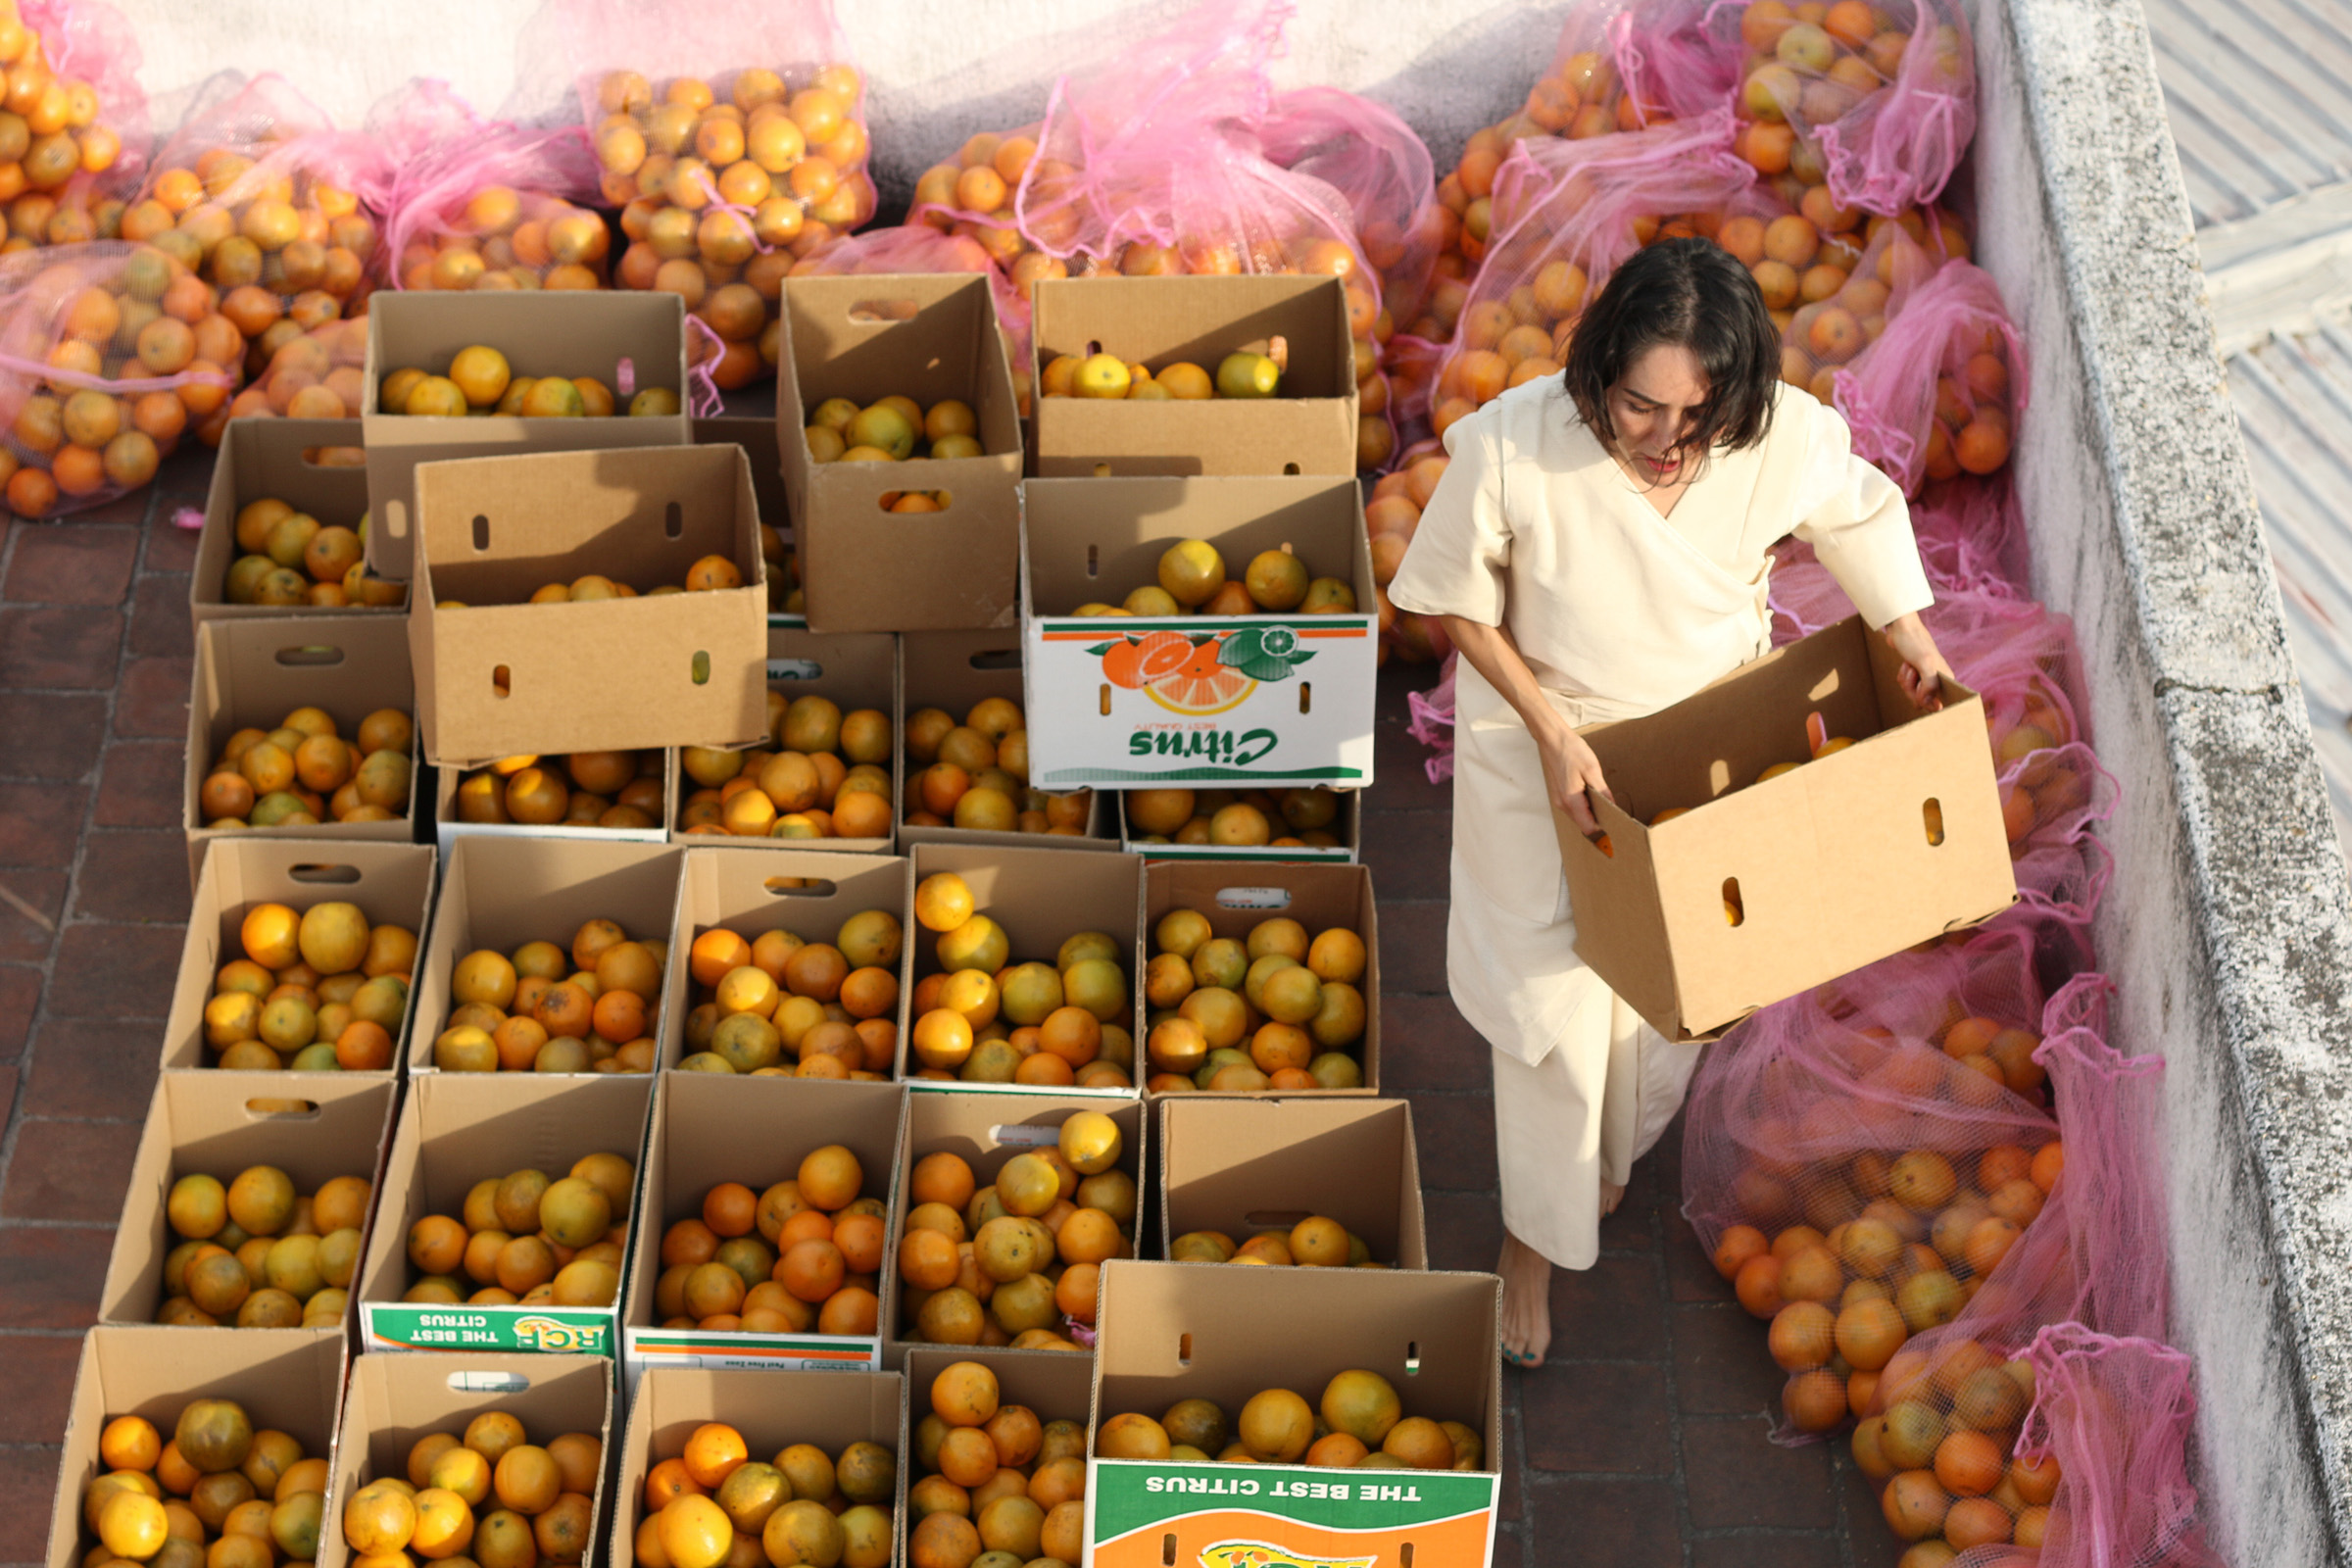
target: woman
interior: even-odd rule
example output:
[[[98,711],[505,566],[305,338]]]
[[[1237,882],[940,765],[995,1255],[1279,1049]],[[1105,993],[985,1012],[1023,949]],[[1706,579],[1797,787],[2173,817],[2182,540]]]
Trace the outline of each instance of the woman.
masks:
[[[1503,1220],[1501,1343],[1514,1365],[1539,1366],[1547,1348],[1549,1269],[1590,1267],[1597,1252],[1599,1220],[1620,1200],[1634,1161],[1654,1143],[1678,1108],[1699,1052],[1650,1031],[1579,958],[1551,811],[1561,809],[1588,835],[1598,831],[1587,792],[1609,793],[1595,758],[1576,727],[1658,711],[1769,649],[1768,548],[1790,532],[1807,542],[1904,663],[1904,691],[1928,708],[1947,667],[1917,613],[1934,602],[1897,486],[1851,452],[1845,421],[1814,398],[1779,382],[1780,335],[1748,271],[1708,239],[1679,239],[1644,249],[1619,268],[1577,323],[1563,374],[1523,383],[1449,428],[1449,462],[1389,593],[1398,610],[1441,616],[1456,647],[1455,797],[1447,976],[1455,1004],[1492,1045]]]

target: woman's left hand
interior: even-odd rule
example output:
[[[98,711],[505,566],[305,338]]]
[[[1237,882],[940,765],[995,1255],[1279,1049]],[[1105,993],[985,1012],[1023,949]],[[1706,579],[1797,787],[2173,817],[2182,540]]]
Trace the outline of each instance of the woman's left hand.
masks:
[[[1890,622],[1882,630],[1891,649],[1904,662],[1898,677],[1906,696],[1925,711],[1936,711],[1942,708],[1940,681],[1956,676],[1935,643],[1921,616],[1913,612]]]

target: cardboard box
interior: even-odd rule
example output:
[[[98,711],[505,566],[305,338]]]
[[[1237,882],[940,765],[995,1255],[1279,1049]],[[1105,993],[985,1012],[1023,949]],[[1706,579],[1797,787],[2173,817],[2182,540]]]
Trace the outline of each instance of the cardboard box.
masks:
[[[1158,1102],[1160,1256],[1167,1256],[1174,1238],[1200,1230],[1219,1231],[1241,1242],[1260,1230],[1291,1227],[1313,1214],[1335,1219],[1364,1241],[1374,1261],[1409,1270],[1429,1268],[1410,1102],[1399,1100],[1328,1100],[1286,1102],[1285,1099],[1176,1095]]]
[[[656,1463],[680,1456],[695,1429],[708,1422],[723,1422],[741,1432],[754,1458],[766,1461],[792,1444],[814,1444],[835,1458],[854,1442],[872,1442],[890,1449],[899,1464],[903,1496],[904,1473],[910,1451],[904,1382],[897,1372],[759,1372],[662,1367],[632,1390],[614,1490],[607,1568],[635,1568],[635,1535],[648,1514],[644,1494],[644,1478]],[[893,1517],[904,1518],[903,1503]]]
[[[980,701],[1001,697],[1025,707],[1020,640],[1015,631],[907,633],[900,638],[901,691],[898,709],[903,752],[906,717],[924,708],[941,708],[961,721]],[[899,830],[903,844],[930,843],[1027,848],[1104,850],[1114,847],[1116,797],[1088,791],[1088,811],[1083,838],[1042,834],[1008,833],[908,824],[905,819],[905,797],[902,791]]]
[[[794,533],[788,496],[784,486],[776,421],[765,416],[725,415],[691,419],[691,442],[696,445],[733,445],[743,448],[749,463],[761,525],[775,529],[783,540],[785,560],[769,560],[767,574],[770,626],[806,627],[806,616],[783,609],[795,586],[791,566]]]
[[[361,426],[352,419],[246,418],[229,420],[220,442],[210,485],[189,596],[193,619],[281,618],[304,613],[398,618],[406,607],[293,610],[228,603],[224,579],[241,553],[234,534],[237,514],[251,502],[273,497],[316,518],[322,525],[359,529],[368,510],[365,467],[320,465],[304,456],[317,447],[358,447]]]
[[[1013,1089],[1010,1085],[909,1085],[898,1191],[907,1192],[915,1163],[934,1153],[953,1152],[967,1161],[979,1186],[993,1184],[999,1171],[1015,1155],[1058,1141],[1060,1124],[1081,1109],[1107,1114],[1120,1129],[1123,1141],[1116,1166],[1137,1181],[1139,1211],[1134,1240],[1139,1250],[1147,1250],[1149,1118],[1142,1103],[1131,1098],[1109,1102],[1097,1094]],[[910,1326],[903,1293],[893,1302],[899,1314],[888,1320],[890,1364],[900,1363],[914,1343],[901,1338]],[[905,1215],[894,1211],[890,1245],[895,1258]],[[1064,1350],[1014,1352],[1078,1360]]]
[[[609,1482],[614,1411],[610,1363],[598,1356],[577,1354],[537,1356],[385,1354],[363,1357],[352,1366],[317,1557],[318,1568],[344,1568],[355,1559],[339,1526],[347,1500],[367,1483],[379,1477],[406,1478],[408,1455],[419,1438],[438,1431],[460,1436],[474,1417],[496,1409],[518,1418],[529,1441],[540,1446],[570,1431],[597,1436],[607,1458],[592,1503],[587,1561],[595,1561],[611,1507]]]
[[[1206,783],[1365,785],[1372,781],[1377,615],[1371,614],[1131,617],[1082,617],[1071,613],[1090,601],[1117,602],[1137,587],[1156,583],[1160,556],[1186,537],[1210,541],[1237,577],[1260,551],[1287,549],[1305,562],[1311,574],[1349,580],[1359,607],[1376,605],[1358,489],[1351,478],[1034,480],[1026,488],[1022,599],[1027,712],[1031,714],[1031,780],[1044,788],[1090,784],[1121,788]],[[1110,649],[1142,639],[1158,639],[1179,655],[1190,640],[1195,661],[1213,639],[1215,662],[1200,677],[1177,669],[1150,684],[1126,685],[1104,662]]]
[[[624,411],[630,394],[622,387],[669,389],[687,402],[684,308],[678,296],[626,290],[489,293],[386,290],[369,304],[365,371],[368,393],[360,427],[367,450],[370,523],[367,564],[378,576],[406,581],[413,574],[414,470],[419,464],[495,455],[686,445],[690,436],[689,416],[523,417],[512,416],[426,417],[377,412],[373,403],[386,375],[406,367],[443,374],[460,350],[478,343],[499,349],[516,376],[593,376],[605,382]]]
[[[183,791],[183,829],[187,836],[192,880],[201,864],[206,843],[221,838],[311,843],[325,840],[406,844],[414,841],[420,803],[421,753],[413,746],[409,809],[394,821],[346,823],[330,820],[310,824],[218,830],[206,827],[200,805],[200,788],[212,762],[238,728],[275,729],[294,709],[319,707],[335,719],[339,734],[349,740],[368,713],[391,707],[416,717],[417,706],[405,630],[399,616],[287,614],[199,622],[196,629]]]
[[[646,1374],[678,1368],[873,1370],[882,1365],[882,1337],[664,1328],[654,1301],[662,1272],[662,1242],[670,1224],[701,1215],[706,1192],[722,1182],[739,1182],[757,1193],[796,1177],[803,1159],[817,1149],[839,1144],[855,1152],[865,1175],[863,1194],[883,1202],[886,1231],[893,1231],[901,1203],[900,1183],[904,1087],[897,1084],[672,1072],[661,1075],[640,1186],[642,1222],[632,1227],[630,1283],[623,1315],[624,1368],[633,1400]],[[893,1233],[877,1282],[878,1325],[892,1321],[898,1288]]]
[[[466,1194],[476,1182],[534,1167],[560,1180],[581,1156],[598,1152],[617,1153],[637,1165],[642,1189],[643,1151],[653,1088],[652,1076],[503,1074],[426,1076],[411,1084],[377,1192],[376,1219],[353,1295],[361,1314],[363,1350],[577,1352],[602,1358],[618,1355],[619,1304],[630,1287],[625,1266],[613,1306],[421,1305],[402,1300],[417,1274],[406,1251],[410,1227],[428,1214],[462,1217]],[[641,1204],[633,1199],[626,1220],[634,1230]]]
[[[660,822],[645,828],[604,827],[588,824],[475,823],[463,820],[459,813],[459,788],[472,769],[434,768],[433,822],[435,841],[445,859],[459,838],[573,839],[610,843],[666,844],[670,831]],[[661,760],[665,817],[679,795],[676,750],[647,748]]]
[[[900,1001],[892,1016],[902,1043],[908,1028],[912,951],[923,932],[913,919],[911,864],[905,858],[795,848],[760,840],[744,852],[694,848],[683,851],[671,944],[661,1010],[661,1060],[674,1066],[686,1054],[686,1018],[700,1003],[690,966],[694,941],[707,931],[723,926],[752,941],[767,931],[781,928],[811,942],[832,942],[847,919],[870,909],[886,909],[899,919],[904,936],[899,961]]]
[[[1287,362],[1278,398],[1138,401],[1038,396],[1033,400],[1034,474],[1052,479],[1102,475],[1326,475],[1352,478],[1356,470],[1359,411],[1346,290],[1338,279],[1318,274],[1045,279],[1033,291],[1034,386],[1043,386],[1042,369],[1055,358],[1105,352],[1157,372],[1177,361],[1195,364],[1213,377],[1227,355],[1279,336],[1287,343]]]
[[[1380,943],[1370,869],[1355,865],[1302,862],[1277,863],[1180,860],[1146,864],[1143,913],[1139,935],[1139,974],[1155,947],[1153,934],[1160,918],[1175,907],[1193,907],[1208,917],[1213,937],[1245,941],[1250,929],[1262,920],[1284,914],[1300,922],[1311,939],[1328,928],[1343,927],[1355,931],[1366,948],[1366,969],[1357,987],[1363,998],[1366,1021],[1363,1039],[1344,1052],[1357,1057],[1363,1082],[1355,1089],[1283,1092],[1285,1098],[1375,1096],[1380,1088],[1382,1007]]]
[[[1050,849],[918,844],[910,857],[915,884],[935,872],[950,871],[961,876],[972,892],[976,911],[995,919],[1007,936],[1011,962],[1054,962],[1063,942],[1085,931],[1102,931],[1130,954],[1141,901],[1143,865],[1125,856],[1075,856]],[[912,953],[910,985],[943,968],[937,957],[937,935],[909,921],[908,938]],[[1133,1034],[1140,1065],[1143,1040],[1142,971],[1131,957],[1125,962],[1133,1014],[1118,1021]],[[1049,1087],[959,1084],[1051,1095],[1131,1097],[1134,1089],[1080,1090]],[[911,1020],[901,1034],[901,1075],[918,1083],[941,1082],[917,1077],[921,1065],[910,1051]]]
[[[1361,847],[1362,794],[1357,789],[1339,790],[1340,813],[1329,829],[1340,842],[1335,846],[1227,846],[1145,841],[1126,811],[1126,792],[1116,792],[1113,796],[1120,804],[1121,844],[1126,853],[1141,855],[1149,861],[1217,860],[1222,861],[1299,861],[1313,863],[1350,863],[1356,860]]]
[[[891,724],[892,750],[889,764],[894,792],[906,777],[902,723],[898,706],[898,640],[881,633],[819,634],[801,628],[771,626],[764,632],[764,689],[789,702],[805,695],[821,696],[837,704],[844,713],[868,708],[884,714]],[[669,836],[673,842],[753,847],[767,842],[721,833],[688,833],[681,824],[686,799],[702,787],[678,767],[677,788],[670,796]],[[895,845],[891,835],[778,841],[850,853],[889,854]],[[753,744],[773,749],[772,729],[764,729]],[[762,697],[762,719],[768,711],[768,698]]]
[[[2007,908],[2017,892],[1980,698],[1947,680],[1942,710],[1922,715],[1900,692],[1895,655],[1855,616],[1764,656],[1671,708],[1645,717],[1582,729],[1615,796],[1595,803],[1609,855],[1554,813],[1583,959],[1652,1026],[1673,1041],[1710,1038],[1756,1009]],[[1855,745],[1808,763],[1808,717]],[[1757,785],[1761,770],[1780,762],[1806,764]],[[1654,828],[1645,824],[1671,807],[1689,812]]]
[[[136,1153],[100,1300],[99,1319],[103,1323],[151,1324],[165,1298],[163,1274],[166,1255],[180,1243],[167,1221],[166,1206],[172,1184],[183,1176],[208,1173],[226,1185],[250,1166],[265,1164],[282,1169],[305,1198],[334,1178],[356,1176],[376,1183],[390,1139],[398,1086],[387,1075],[339,1073],[235,1074],[167,1071],[159,1079]],[[309,1336],[323,1331],[238,1329],[243,1334]],[[331,1337],[343,1342],[354,1315],[348,1313]],[[369,1230],[362,1230],[363,1253]]]
[[[346,1350],[340,1336],[297,1338],[258,1331],[101,1325],[83,1337],[52,1502],[45,1568],[76,1568],[99,1544],[82,1518],[86,1486],[109,1470],[99,1455],[100,1437],[108,1421],[122,1415],[141,1415],[169,1437],[185,1405],[202,1397],[229,1397],[244,1406],[256,1430],[274,1429],[294,1437],[307,1456],[331,1460],[338,1424]],[[329,1533],[340,1543],[341,1531],[321,1529],[321,1549]],[[24,1433],[46,1435],[30,1424]]]
[[[466,764],[516,754],[643,749],[694,738],[715,745],[748,745],[760,735],[765,710],[758,674],[765,633],[766,586],[748,462],[739,448],[684,447],[504,457],[419,466],[415,474],[419,551],[409,633],[418,692],[418,730],[427,757],[437,764]],[[638,589],[640,597],[586,603],[531,604],[536,589],[597,572]],[[724,556],[741,570],[742,587],[656,596],[654,587],[682,584],[695,562]]]
[[[1492,1561],[1500,1489],[1499,1281],[1489,1275],[1112,1261],[1102,1266],[1089,1452],[1103,1421],[1125,1411],[1158,1414],[1183,1397],[1207,1397],[1234,1419],[1250,1396],[1268,1388],[1290,1389],[1316,1405],[1329,1379],[1350,1368],[1375,1371],[1396,1387],[1407,1415],[1461,1422],[1483,1436],[1483,1471],[1344,1470],[1240,1463],[1089,1459],[1086,1535],[1094,1568],[1229,1561],[1219,1545],[1255,1543],[1274,1560],[1307,1563],[1422,1562],[1473,1568]]]
[[[326,901],[356,904],[372,925],[390,923],[414,932],[423,952],[434,898],[436,856],[428,846],[217,834],[196,879],[194,898],[164,1033],[161,1065],[164,1069],[212,1067],[220,1057],[205,1040],[204,1010],[222,966],[246,956],[240,934],[244,918],[258,905],[276,902],[302,911]],[[368,1077],[395,1077],[416,1010],[413,977],[410,1009],[393,1041],[394,1069]]]
[[[837,633],[1014,625],[1023,448],[1020,420],[988,277],[957,274],[791,277],[784,284],[776,421],[810,627]],[[974,409],[983,457],[878,464],[814,464],[803,435],[814,410],[828,398],[847,397],[864,408],[890,394],[907,396],[923,406],[957,398]],[[882,504],[885,494],[911,490],[948,492],[943,511],[919,514],[892,513]]]
[[[485,948],[510,956],[526,941],[552,941],[568,950],[578,927],[597,917],[617,922],[631,940],[670,942],[680,868],[680,854],[667,846],[577,840],[463,837],[445,861],[434,920],[412,986],[409,1068],[413,1075],[438,1076],[432,1047],[454,1006],[451,989],[454,967],[467,954]]]
[[[904,1368],[909,1446],[901,1455],[896,1514],[901,1531],[896,1563],[908,1563],[907,1541],[915,1527],[906,1501],[910,1488],[922,1478],[911,1446],[923,1420],[932,1414],[929,1390],[939,1373],[956,1362],[971,1361],[989,1369],[997,1378],[1001,1404],[1018,1404],[1029,1408],[1044,1426],[1066,1420],[1085,1428],[1092,1386],[1092,1358],[1058,1351],[956,1347],[910,1346],[906,1348]]]

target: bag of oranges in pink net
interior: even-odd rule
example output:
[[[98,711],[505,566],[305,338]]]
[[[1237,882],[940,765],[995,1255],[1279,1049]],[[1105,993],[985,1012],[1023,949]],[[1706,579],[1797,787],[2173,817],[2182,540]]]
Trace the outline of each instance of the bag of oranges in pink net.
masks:
[[[1354,215],[1359,247],[1381,281],[1381,305],[1389,330],[1419,318],[1444,235],[1429,148],[1395,112],[1368,99],[1333,88],[1312,87],[1280,94],[1257,131],[1264,155],[1279,167],[1319,179],[1342,195]]]
[[[2018,421],[2029,400],[2029,367],[2025,349],[1990,275],[1964,260],[1950,260],[1892,302],[1885,330],[1860,356],[1833,375],[1836,400],[1853,427],[1855,451],[1876,463],[1914,496],[1929,483],[1996,473],[2008,465]],[[1900,230],[1893,230],[1887,243],[1901,243]]]
[[[37,250],[0,259],[0,428],[7,436],[0,458],[9,508],[19,516],[39,517],[84,510],[146,485],[190,426],[226,409],[242,339],[210,309],[210,291],[173,258],[153,247],[101,242]],[[201,351],[227,355],[226,365]]]
[[[145,95],[136,77],[142,59],[132,28],[121,12],[99,0],[24,0],[22,6],[0,3],[0,71],[4,71],[6,116],[0,122],[0,196],[8,209],[8,250],[118,238],[124,183],[134,176],[148,146],[148,115]]]
[[[772,373],[778,357],[777,301],[791,264],[868,221],[875,210],[862,82],[827,0],[741,0],[714,8],[704,0],[560,0],[557,7],[607,202],[619,207],[628,244],[613,266],[618,287],[676,292],[705,329],[695,355],[719,389],[737,388]]]

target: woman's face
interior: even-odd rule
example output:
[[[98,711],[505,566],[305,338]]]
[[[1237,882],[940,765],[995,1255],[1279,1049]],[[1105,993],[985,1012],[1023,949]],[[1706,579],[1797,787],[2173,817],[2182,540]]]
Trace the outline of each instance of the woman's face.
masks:
[[[1709,388],[1697,356],[1681,345],[1653,345],[1635,358],[1605,396],[1608,416],[1622,454],[1640,478],[1650,484],[1672,484],[1687,476],[1683,470],[1695,455],[1678,449],[1695,428]]]

